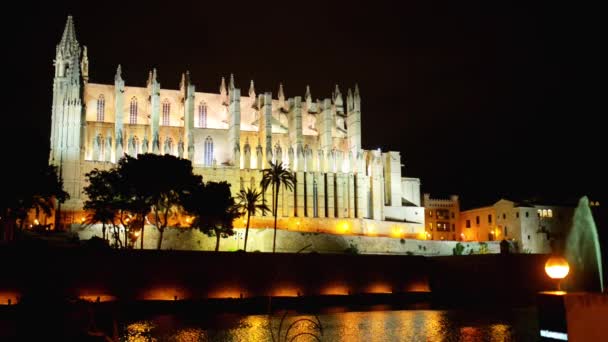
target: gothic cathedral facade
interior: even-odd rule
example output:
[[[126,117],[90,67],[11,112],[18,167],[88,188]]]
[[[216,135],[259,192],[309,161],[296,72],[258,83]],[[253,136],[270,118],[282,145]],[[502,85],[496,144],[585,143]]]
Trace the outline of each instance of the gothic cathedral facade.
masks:
[[[424,210],[421,206],[419,178],[402,177],[400,153],[392,151],[364,150],[361,145],[361,97],[357,85],[344,96],[337,85],[330,97],[314,100],[308,86],[304,96],[286,97],[281,84],[275,98],[271,92],[257,94],[252,80],[246,95],[237,87],[233,75],[226,81],[222,78],[218,93],[197,92],[189,74],[183,74],[179,89],[162,89],[155,68],[150,72],[146,87],[125,86],[121,66],[117,68],[114,84],[100,84],[89,82],[89,63],[86,47],[81,48],[77,40],[72,16],[68,18],[61,40],[56,49],[49,164],[57,166],[70,198],[61,208],[62,224],[79,223],[83,213],[85,174],[91,170],[112,168],[124,153],[135,157],[141,153],[169,154],[191,160],[195,173],[202,175],[204,181],[228,181],[234,194],[247,187],[258,187],[261,179],[261,169],[268,167],[270,161],[282,162],[295,174],[296,185],[293,191],[282,191],[279,200],[279,215],[285,218],[297,218],[309,221],[328,230],[339,220],[352,226],[351,233],[373,233],[381,235],[417,236],[424,233]]]

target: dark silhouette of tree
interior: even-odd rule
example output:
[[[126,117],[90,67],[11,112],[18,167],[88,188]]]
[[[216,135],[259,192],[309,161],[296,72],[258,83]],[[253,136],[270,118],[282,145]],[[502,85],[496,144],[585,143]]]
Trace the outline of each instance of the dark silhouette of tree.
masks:
[[[147,221],[155,225],[159,232],[159,238],[157,242],[157,249],[161,249],[164,231],[170,223],[170,219],[181,210],[183,196],[203,180],[201,176],[193,175],[191,161],[169,155],[141,154],[136,158],[127,155],[119,160],[118,164],[114,169],[107,171],[94,170],[89,176],[90,185],[85,190],[89,196],[88,209],[92,211],[92,220],[104,224],[111,222],[120,222],[124,227],[130,226],[130,232],[139,233],[141,250],[144,244],[144,227]],[[152,220],[147,219],[152,212]]]
[[[285,169],[281,161],[277,164],[270,162],[270,167],[262,170],[263,176],[262,174],[261,186],[265,192],[269,186],[272,186],[273,203],[274,225],[273,248],[273,253],[275,253],[276,247],[276,232],[277,226],[278,204],[278,198],[281,186],[283,186],[289,190],[293,190],[294,182],[294,176],[286,167]]]
[[[255,189],[247,188],[247,190],[241,190],[237,195],[236,200],[236,204],[237,208],[241,214],[247,214],[246,235],[245,233],[244,252],[247,248],[248,235],[250,224],[250,217],[255,214],[259,211],[263,213],[270,210],[263,199],[262,192]]]
[[[7,186],[3,188],[3,193],[0,199],[1,219],[1,224],[6,235],[13,235],[9,231],[18,225],[19,229],[23,228],[29,212],[34,209],[37,213],[44,212],[47,216],[51,215],[57,201],[61,203],[68,199],[69,195],[63,190],[63,184],[58,176],[56,166],[47,165],[42,168],[29,168],[20,170],[20,178],[24,180],[17,186]]]
[[[216,241],[215,252],[219,251],[220,238],[225,238],[234,235],[233,222],[240,215],[230,191],[230,184],[224,181],[220,182],[208,182],[195,187],[190,193],[186,195],[183,204],[187,212],[194,216],[191,227],[197,228],[202,232],[209,236],[216,236]]]
[[[112,226],[114,239],[118,246],[121,246],[120,237],[118,234],[119,213],[122,212],[120,202],[121,198],[120,193],[120,189],[118,189],[118,177],[120,176],[115,169],[109,170],[101,170],[95,169],[85,175],[88,184],[83,189],[84,194],[88,197],[84,204],[83,209],[87,211],[88,215],[87,220],[88,225],[100,223],[102,226],[102,239],[106,240],[106,226]]]

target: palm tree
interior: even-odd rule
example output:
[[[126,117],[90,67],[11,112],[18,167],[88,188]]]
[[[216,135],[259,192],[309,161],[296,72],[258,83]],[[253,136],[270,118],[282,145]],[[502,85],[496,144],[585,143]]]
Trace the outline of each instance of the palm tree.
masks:
[[[293,174],[283,166],[282,161],[277,164],[270,161],[270,167],[262,170],[263,175],[262,176],[261,185],[264,191],[264,193],[271,184],[272,186],[273,203],[274,223],[273,250],[275,254],[276,246],[276,232],[277,226],[278,204],[278,196],[280,191],[280,187],[283,186],[290,190],[293,190],[295,178]]]
[[[250,224],[250,216],[255,215],[258,210],[264,213],[270,210],[266,204],[262,196],[262,192],[255,189],[247,188],[247,190],[241,190],[237,195],[237,203],[236,205],[240,213],[247,213],[247,219],[246,232],[244,246],[244,251],[246,251],[247,245],[249,228]]]

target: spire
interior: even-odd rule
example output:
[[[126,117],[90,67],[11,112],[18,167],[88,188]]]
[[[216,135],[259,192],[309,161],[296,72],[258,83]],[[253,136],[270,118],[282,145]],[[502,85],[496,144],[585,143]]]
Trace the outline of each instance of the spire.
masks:
[[[225,79],[223,76],[221,79],[221,83],[219,91],[221,96],[222,95],[225,96],[227,92]]]
[[[333,92],[333,101],[336,108],[336,111],[339,113],[344,113],[343,100],[342,95],[339,89],[339,87],[336,83],[334,94]]]
[[[347,110],[349,113],[352,112],[354,105],[353,100],[353,96],[352,91],[349,87],[347,94]]]
[[[306,86],[306,91],[305,96],[307,103],[310,100],[312,103],[312,98],[309,85]]]
[[[235,89],[235,83],[234,76],[231,72],[230,77],[229,89],[231,90]]]
[[[254,82],[252,79],[250,82],[249,95],[249,97],[255,99],[256,97],[256,95],[254,86]]]
[[[117,70],[115,76],[115,82],[123,81],[121,76],[122,72],[121,69],[121,65],[119,64],[117,68]]]
[[[83,48],[83,55],[81,63],[81,70],[84,82],[88,82],[89,74],[88,76],[89,67],[89,63],[87,51],[87,47],[85,45]]]
[[[358,84],[355,84],[354,96],[355,98],[359,98],[360,97],[359,92]]]
[[[185,73],[183,73],[181,74],[180,89],[183,91],[185,89],[186,85],[186,80]]]
[[[279,86],[278,94],[278,98],[280,101],[284,101],[285,98],[284,91],[282,83],[280,83]]]
[[[78,48],[78,42],[76,38],[74,26],[72,16],[68,14],[66,25],[60,42],[58,46],[58,50],[62,52],[64,56],[70,55],[77,52]]]

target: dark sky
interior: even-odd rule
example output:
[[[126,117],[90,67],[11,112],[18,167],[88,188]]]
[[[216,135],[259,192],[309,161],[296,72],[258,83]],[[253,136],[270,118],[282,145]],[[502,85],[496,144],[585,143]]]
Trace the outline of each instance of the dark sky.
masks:
[[[373,1],[361,6],[351,1],[333,4],[305,1],[274,3],[267,1],[189,1],[151,1],[135,5],[125,1],[119,8],[104,2],[61,3],[57,1],[35,5],[21,3],[23,10],[13,12],[17,23],[5,22],[15,49],[5,49],[13,62],[4,64],[18,85],[9,93],[11,105],[9,123],[20,126],[5,132],[2,139],[13,138],[2,146],[18,146],[13,162],[44,163],[48,157],[51,91],[55,45],[59,42],[68,13],[74,16],[78,41],[89,48],[91,82],[112,83],[117,64],[121,63],[127,85],[145,85],[148,70],[156,66],[163,88],[177,88],[181,72],[189,69],[198,91],[217,92],[220,78],[234,72],[238,86],[246,90],[250,79],[255,79],[257,91],[276,91],[282,81],[288,97],[303,95],[308,83],[315,98],[329,97],[336,82],[344,92],[358,82],[362,96],[363,146],[401,152],[405,176],[421,177],[423,191],[438,196],[460,194],[466,206],[497,200],[501,195],[516,198],[538,196],[559,200],[589,194],[602,197],[600,178],[605,173],[599,162],[606,154],[600,117],[608,113],[599,100],[604,97],[596,83],[595,47],[605,42],[591,17],[595,10],[575,3],[479,1],[413,1]]]

